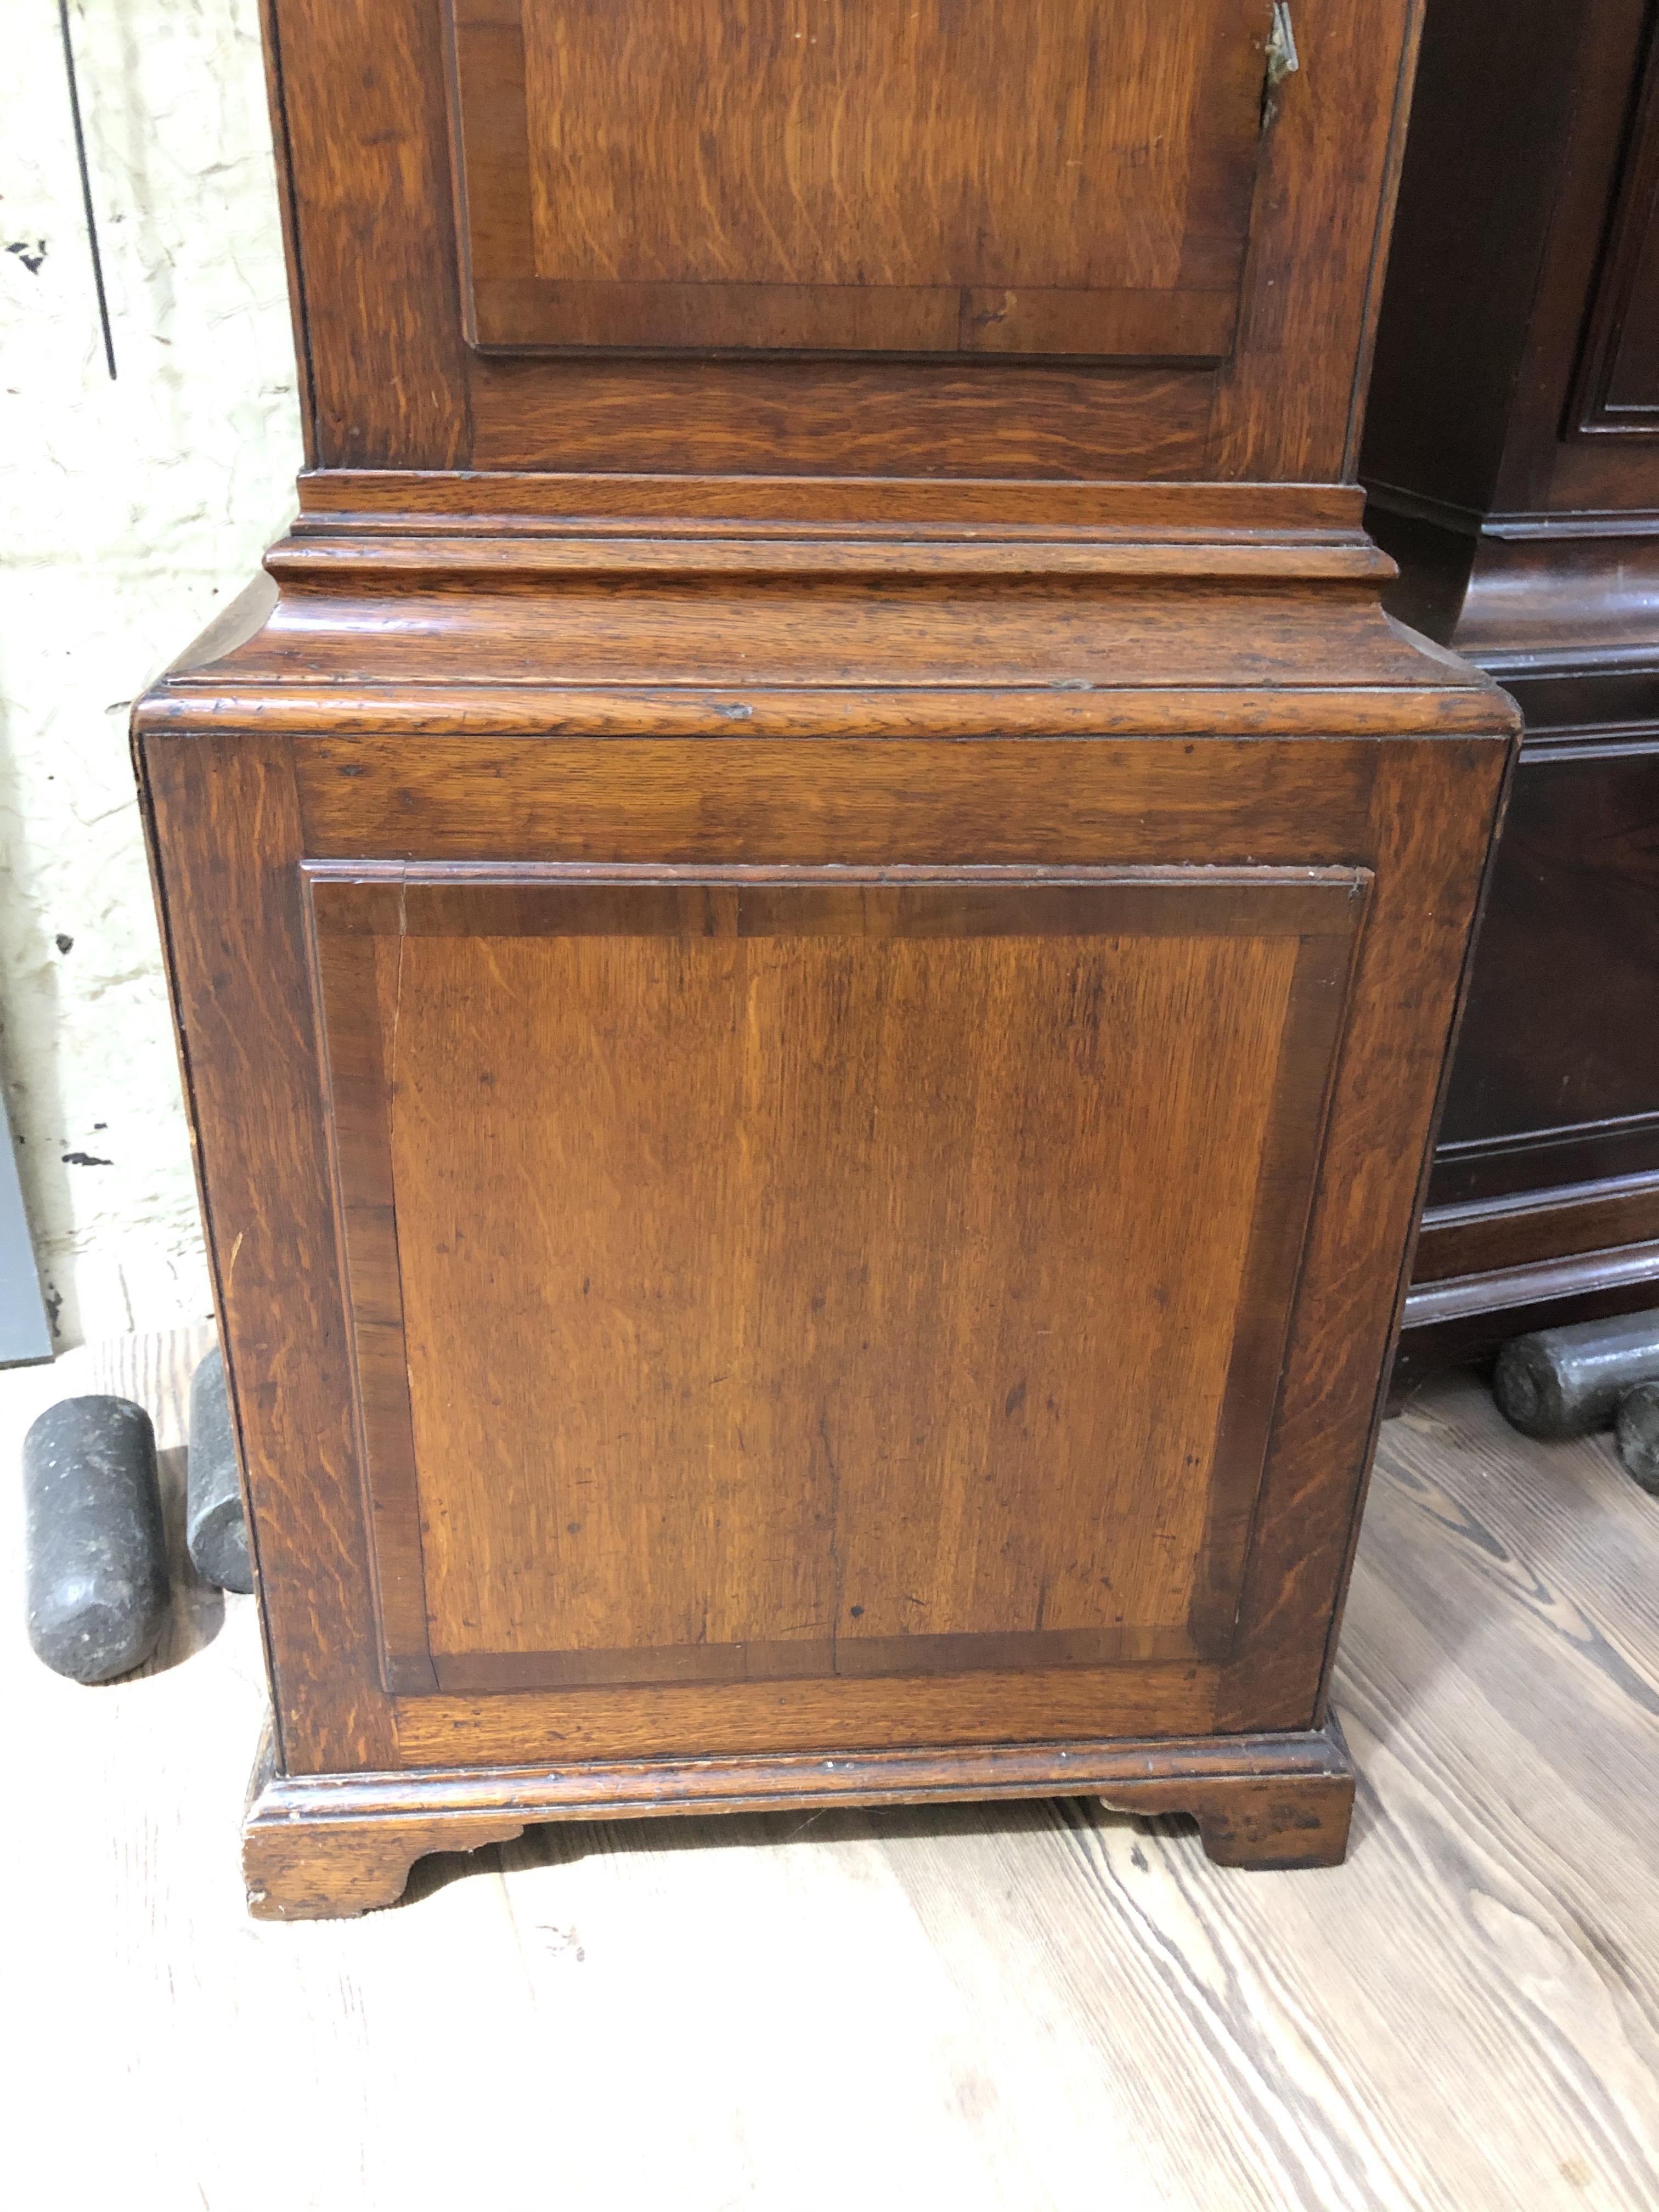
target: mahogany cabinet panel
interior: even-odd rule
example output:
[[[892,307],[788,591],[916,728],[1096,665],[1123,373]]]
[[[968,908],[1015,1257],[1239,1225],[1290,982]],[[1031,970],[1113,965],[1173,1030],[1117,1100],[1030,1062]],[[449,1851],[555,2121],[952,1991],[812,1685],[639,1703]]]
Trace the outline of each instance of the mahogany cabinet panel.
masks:
[[[1557,519],[1562,550],[1585,536],[1588,517],[1659,510],[1659,447],[1643,424],[1601,419],[1627,311],[1632,346],[1619,374],[1639,376],[1653,191],[1654,0],[1516,0],[1500,40],[1483,0],[1427,0],[1392,246],[1382,293],[1360,473],[1382,512],[1425,515],[1467,537],[1483,519],[1512,526]]]
[[[1622,153],[1616,201],[1592,291],[1578,397],[1577,427],[1581,434],[1659,434],[1659,43],[1650,43],[1636,100],[1629,141]]]
[[[1539,747],[1517,773],[1486,912],[1481,949],[1443,1123],[1432,1201],[1440,1205],[1640,1173],[1659,1158],[1659,744],[1620,745],[1607,757],[1586,759],[1577,746]]]
[[[1223,1656],[1231,1642],[1364,884],[1353,872],[924,872],[602,876],[586,869],[353,878],[337,870],[310,877],[389,1686],[509,1690],[576,1682],[703,1681]]]
[[[1390,602],[1400,617],[1477,660],[1510,690],[1527,715],[1527,732],[1474,968],[1406,1319],[1401,1376],[1454,1358],[1482,1357],[1522,1330],[1659,1301],[1659,1053],[1656,1053],[1653,845],[1659,735],[1659,11],[1651,0],[1528,0],[1502,42],[1479,0],[1430,0],[1362,465],[1372,494],[1367,521],[1402,570]]]
[[[588,346],[1085,354],[1206,358],[1228,352],[1237,316],[1263,103],[1262,9],[1252,0],[1182,11],[1144,0],[1046,0],[1016,12],[935,0],[908,9],[836,0],[805,13],[781,0],[657,0],[623,9],[603,0],[450,0],[455,150],[466,264],[468,337],[491,349]]]

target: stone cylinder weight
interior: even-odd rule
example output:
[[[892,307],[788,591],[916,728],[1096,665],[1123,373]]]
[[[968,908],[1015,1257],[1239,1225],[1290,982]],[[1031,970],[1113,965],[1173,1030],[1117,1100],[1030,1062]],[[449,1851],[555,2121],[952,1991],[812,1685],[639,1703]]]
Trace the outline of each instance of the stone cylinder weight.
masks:
[[[1492,1388],[1498,1407],[1514,1427],[1534,1438],[1557,1439],[1586,1434],[1610,1425],[1620,1398],[1638,1382],[1659,1377],[1659,1311],[1649,1311],[1537,1332],[1510,1340],[1499,1355]]]
[[[253,1586],[246,1530],[222,1352],[216,1346],[198,1364],[191,1382],[186,1486],[186,1537],[191,1559],[204,1579],[227,1590],[247,1595]]]
[[[141,1407],[118,1396],[91,1395],[66,1400],[46,1412],[32,1425],[24,1442],[27,1628],[36,1656],[56,1672],[87,1684],[109,1680],[137,1667],[152,1650],[165,1617],[169,1595],[165,1535],[151,1421]]]
[[[1639,1486],[1650,1493],[1659,1494],[1659,1380],[1641,1383],[1624,1395],[1619,1404],[1615,1422],[1615,1444],[1620,1464]]]

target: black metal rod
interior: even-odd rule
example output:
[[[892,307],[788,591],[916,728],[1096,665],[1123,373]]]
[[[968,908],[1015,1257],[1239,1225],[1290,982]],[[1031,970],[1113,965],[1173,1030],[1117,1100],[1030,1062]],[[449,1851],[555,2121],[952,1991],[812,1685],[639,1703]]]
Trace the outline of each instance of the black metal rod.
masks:
[[[58,12],[82,202],[106,363],[110,379],[115,381],[117,372],[85,144],[70,22],[68,0],[58,0]]]

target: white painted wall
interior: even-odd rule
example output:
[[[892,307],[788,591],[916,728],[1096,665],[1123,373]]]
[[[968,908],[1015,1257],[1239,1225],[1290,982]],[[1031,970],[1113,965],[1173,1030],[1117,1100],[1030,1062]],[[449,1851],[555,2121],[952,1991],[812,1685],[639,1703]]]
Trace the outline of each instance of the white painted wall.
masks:
[[[71,0],[71,22],[118,375],[110,383],[100,340],[54,0],[10,0],[0,84],[0,1067],[44,1284],[61,1344],[205,1317],[210,1304],[151,898],[133,796],[125,728],[129,702],[242,586],[290,513],[300,450],[294,362],[254,0]]]

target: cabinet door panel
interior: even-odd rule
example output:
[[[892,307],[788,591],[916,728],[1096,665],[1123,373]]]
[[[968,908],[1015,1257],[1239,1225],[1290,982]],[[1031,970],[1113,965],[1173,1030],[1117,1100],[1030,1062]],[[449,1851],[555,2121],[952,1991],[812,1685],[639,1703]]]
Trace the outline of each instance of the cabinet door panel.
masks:
[[[454,139],[468,256],[469,337],[492,350],[578,348],[1048,354],[1218,359],[1233,343],[1260,135],[1267,9],[1250,0],[1175,7],[1147,0],[1041,0],[1016,10],[971,0],[829,0],[808,10],[775,0],[453,0]]]
[[[1617,173],[1607,239],[1594,275],[1577,399],[1577,426],[1582,434],[1659,436],[1659,40],[1651,45],[1636,98],[1631,131]]]
[[[1496,861],[1444,1115],[1431,1200],[1443,1206],[1653,1170],[1659,1166],[1659,1024],[1654,1020],[1654,977],[1659,971],[1659,752],[1639,738],[1628,744],[1523,750]]]
[[[1299,1261],[1364,878],[1352,871],[823,871],[362,870],[315,864],[310,878],[389,1687],[457,1692],[1210,1661],[1229,1649]]]

